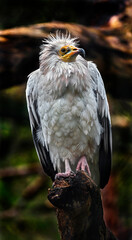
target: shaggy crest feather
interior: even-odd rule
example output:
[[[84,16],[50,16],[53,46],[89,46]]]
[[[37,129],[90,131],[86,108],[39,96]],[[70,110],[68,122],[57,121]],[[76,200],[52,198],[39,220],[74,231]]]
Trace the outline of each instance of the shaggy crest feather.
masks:
[[[50,47],[57,46],[57,44],[62,44],[69,45],[78,46],[79,39],[76,37],[72,38],[70,32],[68,31],[67,30],[65,34],[58,30],[57,30],[55,34],[55,35],[51,33],[48,37],[43,40],[43,44],[41,46],[41,50],[40,55],[41,55],[44,49],[44,48],[49,46]]]

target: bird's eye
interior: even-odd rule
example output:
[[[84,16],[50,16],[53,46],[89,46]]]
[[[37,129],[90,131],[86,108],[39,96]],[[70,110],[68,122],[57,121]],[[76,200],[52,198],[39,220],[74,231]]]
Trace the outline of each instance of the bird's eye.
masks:
[[[64,47],[63,49],[62,47],[61,52],[65,53],[66,49]]]

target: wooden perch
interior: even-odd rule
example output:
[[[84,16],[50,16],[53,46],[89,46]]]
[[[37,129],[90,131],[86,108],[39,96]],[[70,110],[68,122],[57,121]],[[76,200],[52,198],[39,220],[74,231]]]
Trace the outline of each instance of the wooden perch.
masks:
[[[99,188],[95,184],[85,172],[79,171],[75,175],[71,173],[70,177],[63,177],[56,179],[53,185],[52,189],[49,190],[48,199],[56,208],[57,217],[58,221],[59,229],[61,236],[61,240],[116,240],[115,236],[108,230],[103,219],[103,211],[101,197]]]

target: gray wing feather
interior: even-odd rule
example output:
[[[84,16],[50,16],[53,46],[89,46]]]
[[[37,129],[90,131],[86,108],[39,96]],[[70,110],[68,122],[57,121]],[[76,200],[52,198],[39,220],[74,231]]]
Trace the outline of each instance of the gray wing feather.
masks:
[[[108,182],[110,174],[111,168],[112,148],[112,137],[111,122],[110,118],[109,107],[106,95],[104,84],[101,76],[95,64],[91,62],[88,62],[88,68],[90,72],[90,77],[91,75],[93,85],[93,89],[97,103],[98,107],[97,112],[98,110],[98,116],[100,123],[101,124],[103,128],[103,132],[101,135],[101,137],[99,149],[99,162],[100,182],[100,187],[103,188]]]
[[[38,112],[37,107],[37,83],[39,76],[39,70],[36,70],[36,71],[29,75],[29,77],[26,90],[26,95],[27,105],[29,116],[30,123],[31,129],[32,134],[34,143],[38,156],[43,168],[45,173],[50,176],[53,181],[55,176],[56,172],[54,170],[53,165],[50,158],[50,154],[48,150],[39,140],[37,136],[37,133],[40,128],[41,130],[41,123]]]

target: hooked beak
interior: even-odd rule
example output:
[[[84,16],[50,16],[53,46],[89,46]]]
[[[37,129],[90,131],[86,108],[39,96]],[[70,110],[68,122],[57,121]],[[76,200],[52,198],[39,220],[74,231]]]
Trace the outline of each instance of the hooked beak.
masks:
[[[83,57],[85,57],[85,50],[82,48],[78,48],[78,54],[79,54]]]
[[[71,48],[71,52],[68,54],[66,55],[69,55],[69,59],[73,60],[74,59],[75,59],[77,55],[82,55],[80,56],[85,57],[85,50],[82,48],[75,48],[75,46],[72,50]]]

